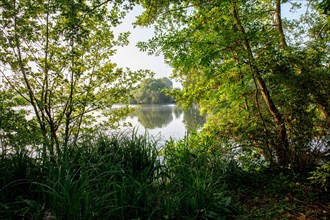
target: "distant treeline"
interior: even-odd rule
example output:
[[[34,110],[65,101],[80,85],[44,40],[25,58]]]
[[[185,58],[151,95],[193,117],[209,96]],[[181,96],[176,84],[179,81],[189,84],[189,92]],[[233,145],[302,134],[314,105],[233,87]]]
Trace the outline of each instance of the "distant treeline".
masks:
[[[131,94],[131,98],[130,103],[133,104],[163,104],[174,103],[175,101],[173,97],[169,95],[166,91],[171,91],[173,88],[173,84],[171,80],[166,77],[161,78],[157,79],[152,78],[148,78],[140,83],[137,89],[133,90]]]

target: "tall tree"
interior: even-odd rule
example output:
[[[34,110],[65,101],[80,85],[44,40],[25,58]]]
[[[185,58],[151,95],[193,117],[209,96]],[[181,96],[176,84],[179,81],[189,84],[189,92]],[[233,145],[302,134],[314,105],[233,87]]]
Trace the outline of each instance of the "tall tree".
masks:
[[[43,136],[44,153],[61,153],[60,145],[67,146],[78,141],[81,134],[82,129],[97,130],[96,121],[91,112],[97,111],[108,110],[114,103],[127,102],[130,89],[134,86],[135,79],[146,75],[145,71],[134,72],[118,68],[110,59],[115,52],[115,47],[127,45],[128,33],[123,33],[116,37],[113,32],[114,29],[132,6],[128,1],[121,0],[117,1],[101,0],[92,1],[84,0],[43,0],[39,1],[23,0],[5,0],[0,5],[0,54],[1,76],[10,89],[23,98],[33,109]],[[112,122],[116,117],[116,112],[112,111],[110,119],[105,121]],[[127,109],[120,109],[117,116],[127,112]]]
[[[308,10],[297,20],[283,18],[281,12],[282,0],[267,1],[215,0],[151,1],[143,0],[139,3],[146,9],[138,19],[137,24],[144,25],[155,24],[155,37],[148,42],[140,42],[140,48],[151,53],[162,51],[167,62],[174,68],[173,76],[182,80],[183,92],[178,92],[182,103],[197,103],[208,115],[208,130],[223,140],[229,140],[232,144],[255,149],[265,156],[271,163],[275,162],[281,166],[297,165],[303,167],[308,159],[306,155],[313,149],[313,141],[320,136],[324,137],[328,136],[328,118],[330,95],[329,53],[329,27],[323,25],[327,18],[317,8],[319,4],[315,1],[308,1]],[[295,7],[299,7],[299,2],[289,1]]]

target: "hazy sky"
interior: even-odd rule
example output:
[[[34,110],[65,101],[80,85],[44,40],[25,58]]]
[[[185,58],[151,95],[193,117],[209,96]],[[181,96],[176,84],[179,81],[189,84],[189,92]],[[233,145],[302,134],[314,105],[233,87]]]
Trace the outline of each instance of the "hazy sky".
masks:
[[[141,6],[136,6],[126,17],[121,25],[117,27],[116,31],[117,33],[130,31],[131,33],[129,38],[130,44],[125,47],[117,49],[117,53],[112,60],[120,67],[128,67],[133,70],[144,69],[149,69],[155,73],[155,78],[164,77],[164,76],[169,77],[171,73],[171,68],[165,64],[162,56],[149,56],[146,52],[142,52],[136,47],[136,43],[140,41],[146,41],[153,36],[153,28],[138,27],[134,28],[132,24],[135,20],[136,16],[141,14],[143,10]]]

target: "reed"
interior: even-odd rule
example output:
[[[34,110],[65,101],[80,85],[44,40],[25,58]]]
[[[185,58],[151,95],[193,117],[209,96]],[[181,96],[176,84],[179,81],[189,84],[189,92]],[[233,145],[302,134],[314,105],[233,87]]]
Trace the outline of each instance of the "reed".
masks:
[[[175,143],[171,141],[167,142],[164,151],[160,152],[158,143],[147,135],[138,135],[134,132],[119,134],[115,136],[100,136],[92,140],[85,141],[78,146],[69,146],[61,156],[56,157],[55,162],[49,158],[31,157],[27,151],[18,151],[1,159],[2,169],[0,200],[1,208],[0,219],[166,219],[189,218],[195,219],[206,218],[221,218],[228,215],[233,211],[231,198],[225,183],[219,174],[223,171],[222,163],[217,155],[209,154],[206,146],[185,140]]]

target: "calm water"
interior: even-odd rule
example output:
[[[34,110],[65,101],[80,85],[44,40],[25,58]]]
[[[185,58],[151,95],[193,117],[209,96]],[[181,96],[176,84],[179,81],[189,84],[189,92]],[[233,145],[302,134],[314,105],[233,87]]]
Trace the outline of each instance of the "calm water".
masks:
[[[205,122],[205,117],[200,115],[198,108],[192,108],[186,111],[185,111],[178,107],[174,104],[166,105],[152,104],[150,105],[131,105],[132,107],[136,107],[137,109],[129,115],[129,116],[122,120],[122,126],[118,129],[121,131],[131,130],[134,128],[136,129],[138,134],[145,134],[145,132],[153,136],[157,139],[159,139],[161,143],[167,140],[171,137],[175,140],[178,140],[184,137],[187,132],[192,131],[200,130]],[[30,110],[32,112],[26,117],[29,119],[33,117],[32,107],[25,107],[26,110]],[[113,108],[118,108],[122,107],[122,105],[114,105]],[[132,126],[124,126],[123,123],[130,123]],[[100,113],[95,113],[96,116],[100,115]]]
[[[201,128],[205,121],[205,117],[200,116],[198,109],[193,108],[187,111],[183,111],[180,107],[179,109],[176,105],[158,105],[155,104],[151,105],[142,105],[131,114],[122,121],[130,124],[137,129],[137,133],[143,134],[147,131],[151,135],[162,140],[167,140],[171,137],[176,140],[183,138],[187,131],[197,130]],[[123,126],[121,130],[127,129],[128,128]]]

